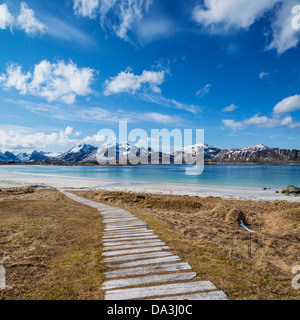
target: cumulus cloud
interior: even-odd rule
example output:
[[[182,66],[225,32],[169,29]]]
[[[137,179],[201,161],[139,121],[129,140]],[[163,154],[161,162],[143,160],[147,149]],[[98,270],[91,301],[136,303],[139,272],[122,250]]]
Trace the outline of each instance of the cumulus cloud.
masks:
[[[258,128],[264,128],[268,129],[277,127],[281,126],[286,127],[291,130],[298,128],[299,124],[294,122],[293,118],[289,116],[282,118],[272,118],[265,116],[261,116],[257,113],[256,115],[248,119],[242,121],[228,120],[229,119],[222,120],[222,123],[227,127],[235,131],[241,130],[246,128],[250,126],[254,126]]]
[[[37,149],[44,148],[51,145],[60,146],[66,146],[80,141],[71,138],[70,127],[65,128],[67,129],[61,131],[48,133],[42,132],[30,132],[33,130],[21,128],[23,129],[6,130],[8,129],[3,130],[2,131],[0,127],[0,149],[8,150],[27,149]]]
[[[182,103],[173,99],[166,98],[162,96],[161,91],[160,85],[164,83],[166,74],[168,73],[168,70],[152,71],[148,71],[144,70],[141,75],[136,75],[130,71],[125,71],[121,72],[116,76],[109,79],[105,81],[104,95],[107,96],[123,93],[131,94],[132,95],[137,94],[143,100],[163,106],[187,111],[189,112],[196,113],[200,112],[201,108],[197,106],[188,104]]]
[[[226,108],[222,109],[222,112],[232,112],[240,108],[234,104],[229,105],[231,106],[225,107]]]
[[[21,5],[20,13],[17,18],[16,20],[16,24],[18,28],[25,31],[27,35],[34,35],[38,33],[43,33],[46,31],[47,27],[39,21],[36,19],[35,14],[33,10],[28,8],[27,4],[24,2],[22,2]]]
[[[76,64],[71,61],[68,64],[63,61],[59,61],[56,63],[51,63],[46,60],[43,60],[34,67],[33,75],[31,72],[23,73],[21,65],[13,64],[7,67],[6,74],[0,75],[0,80],[5,88],[14,88],[19,91],[21,95],[29,94],[45,98],[50,102],[53,101],[62,101],[69,104],[74,103],[77,96],[86,96],[92,92],[91,85],[94,79],[95,70],[88,68],[78,68]]]
[[[106,26],[110,28],[115,32],[118,37],[125,40],[129,40],[128,33],[133,27],[137,23],[143,18],[145,13],[148,12],[150,6],[153,0],[100,0],[100,4],[98,0],[74,0],[74,10],[77,15],[81,15],[85,17],[94,18],[98,16],[100,20],[102,27]],[[108,22],[107,16],[110,15],[111,20],[110,18]]]
[[[206,84],[203,88],[197,91],[196,94],[197,95],[200,97],[203,97],[209,93],[210,93],[210,90],[212,85],[210,84]]]
[[[15,27],[21,30],[25,31],[26,35],[33,36],[39,33],[44,33],[48,28],[38,20],[35,16],[35,12],[31,9],[30,10],[25,2],[21,2],[21,6],[19,14],[15,17],[10,13],[6,4],[0,5],[0,29],[5,29],[8,27],[12,28]]]
[[[281,101],[275,106],[273,110],[274,114],[278,114],[278,115],[296,111],[300,110],[300,95],[296,95],[285,98]]]
[[[141,75],[136,75],[129,71],[121,72],[115,77],[113,77],[109,80],[106,80],[105,84],[105,88],[104,95],[108,96],[110,95],[122,93],[134,94],[140,91],[145,88],[153,92],[160,93],[161,91],[160,86],[165,80],[165,70],[159,71],[148,71],[144,70]]]
[[[281,0],[262,0],[258,1],[240,0],[204,0],[205,7],[198,5],[195,8],[193,12],[193,17],[195,21],[207,27],[214,27],[214,25],[222,24],[226,29],[234,28],[237,29],[246,29],[250,27],[253,23],[264,15],[264,13],[273,8],[276,3]]]
[[[204,0],[204,6],[197,5],[193,11],[193,19],[200,25],[213,31],[216,30],[223,32],[234,30],[248,30],[250,26],[263,17],[272,10],[270,30],[271,28],[271,39],[265,49],[269,50],[273,49],[277,50],[278,54],[282,54],[289,49],[297,46],[299,42],[299,30],[294,29],[292,26],[292,8],[300,3],[296,0],[262,0],[258,1],[238,0]]]
[[[268,50],[273,49],[277,50],[278,54],[282,54],[289,49],[297,46],[299,42],[299,30],[292,28],[292,20],[293,16],[292,13],[292,9],[295,5],[299,5],[299,1],[293,0],[286,0],[281,2],[282,3],[278,10],[277,10],[275,18],[272,23],[272,39],[271,43],[267,47]]]
[[[11,27],[13,25],[14,19],[12,15],[10,13],[6,4],[1,4],[0,7],[0,29],[6,29],[7,27]]]
[[[88,17],[91,19],[95,18],[97,16],[97,12],[99,7],[99,0],[74,0],[74,4],[73,8],[75,12],[75,14],[80,15],[84,17]]]

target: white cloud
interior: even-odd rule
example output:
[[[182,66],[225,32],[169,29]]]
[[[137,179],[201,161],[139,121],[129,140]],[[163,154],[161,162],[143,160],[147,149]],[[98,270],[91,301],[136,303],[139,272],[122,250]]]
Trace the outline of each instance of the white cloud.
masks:
[[[281,122],[279,119],[269,118],[265,116],[259,116],[258,114],[253,117],[249,119],[243,121],[242,124],[248,126],[254,125],[259,128],[273,128],[279,125]]]
[[[24,31],[28,35],[33,36],[39,33],[43,33],[48,29],[45,25],[36,19],[34,10],[28,8],[28,6],[25,2],[21,2],[21,5],[19,14],[16,18],[10,13],[6,4],[0,5],[0,29],[5,29],[8,27],[13,28],[14,26],[19,29]]]
[[[32,133],[31,130],[22,129],[20,130],[0,130],[0,149],[10,150],[25,149],[38,149],[46,147],[50,145],[54,145],[65,146],[77,142],[70,138],[70,135],[67,128],[63,131],[48,133],[42,132],[38,132]]]
[[[29,9],[26,3],[22,1],[21,6],[20,13],[16,20],[16,24],[18,28],[25,31],[27,35],[34,35],[38,33],[43,33],[46,31],[47,27],[35,18],[35,14],[33,10]]]
[[[226,126],[230,128],[235,131],[238,130],[242,129],[244,127],[242,122],[238,122],[234,120],[233,120],[226,119],[222,120],[222,123]]]
[[[254,126],[258,128],[264,128],[268,129],[277,127],[281,126],[286,127],[291,130],[295,129],[299,127],[299,124],[294,122],[292,117],[288,116],[282,119],[280,118],[270,118],[265,116],[261,116],[257,114],[251,118],[242,121],[228,120],[222,120],[222,123],[227,127],[228,127],[234,131],[241,130],[246,128],[250,126]]]
[[[165,80],[165,70],[159,71],[145,71],[140,75],[134,75],[131,71],[120,72],[117,76],[105,81],[105,87],[104,95],[108,96],[110,95],[122,93],[134,94],[140,91],[146,87],[148,89],[153,92],[160,93],[161,89],[159,87]]]
[[[91,19],[95,18],[97,16],[99,5],[99,0],[74,0],[74,4],[73,8],[75,12],[75,14],[80,15],[81,15],[84,17],[88,17]]]
[[[300,110],[300,95],[295,95],[284,99],[277,104],[274,108],[273,110],[274,114],[279,114],[277,115],[284,114],[295,111]]]
[[[233,28],[236,29],[248,29],[253,23],[264,15],[264,13],[273,8],[276,3],[281,0],[261,0],[257,1],[241,0],[204,0],[206,9],[199,5],[196,6],[193,12],[193,17],[195,21],[202,25],[206,27],[212,27],[215,25],[221,24],[227,29]]]
[[[143,100],[160,105],[166,107],[182,110],[196,114],[200,112],[201,112],[201,108],[198,106],[183,103],[176,100],[163,97],[161,94],[146,93],[142,93],[140,96]]]
[[[171,124],[175,123],[178,124],[182,122],[182,120],[180,117],[176,116],[171,116],[158,113],[146,113],[142,115],[145,120],[146,118],[147,122],[153,122],[165,124]]]
[[[231,104],[231,105],[223,109],[222,108],[222,112],[234,112],[232,111],[236,110],[240,108],[234,104]]]
[[[13,17],[10,13],[6,4],[1,4],[0,7],[0,29],[5,29],[12,26],[14,22],[14,18]]]
[[[281,7],[277,11],[275,18],[272,24],[272,35],[273,39],[266,49],[276,49],[279,55],[289,49],[297,46],[299,42],[299,30],[293,29],[292,24],[293,15],[292,14],[292,9],[294,5],[299,5],[299,1],[295,0],[287,0],[283,1]]]
[[[264,72],[261,72],[258,76],[260,80],[261,78],[261,80],[265,78],[268,78],[270,75],[270,73],[266,72],[262,71]]]
[[[14,88],[19,91],[21,95],[29,94],[45,98],[49,101],[62,101],[69,104],[74,103],[77,96],[86,96],[92,92],[90,87],[94,79],[95,70],[88,68],[79,68],[71,61],[66,64],[63,60],[52,64],[46,60],[45,60],[36,65],[35,65],[33,74],[29,73],[23,73],[21,65],[11,64],[7,69],[5,74],[0,77],[0,82],[2,82],[5,88]]]
[[[129,41],[128,33],[133,27],[137,23],[143,18],[145,13],[149,10],[150,4],[151,6],[153,0],[100,0],[100,9],[98,9],[98,0],[74,0],[74,9],[75,13],[81,15],[85,17],[94,18],[99,15],[102,27],[106,26],[112,29],[116,34],[120,38]],[[110,18],[108,22],[107,16],[110,15],[111,20]]]
[[[197,95],[200,97],[203,97],[209,93],[212,85],[210,84],[206,84],[203,88],[197,91],[196,94]]]
[[[241,29],[246,30],[258,20],[264,17],[270,11],[272,11],[273,15],[269,17],[271,20],[271,40],[267,47],[268,50],[275,49],[280,54],[284,53],[285,51],[298,45],[300,37],[299,32],[292,27],[292,20],[293,18],[292,9],[295,5],[299,5],[299,1],[295,0],[261,0],[257,1],[241,0],[204,0],[205,6],[197,5],[193,11],[193,19],[201,25],[213,31],[224,32]]]

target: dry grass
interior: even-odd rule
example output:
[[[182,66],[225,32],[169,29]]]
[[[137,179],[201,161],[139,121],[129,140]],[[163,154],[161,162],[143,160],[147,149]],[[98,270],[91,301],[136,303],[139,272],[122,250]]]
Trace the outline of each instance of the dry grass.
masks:
[[[10,189],[0,191],[0,264],[5,266],[7,273],[7,285],[12,288],[5,290],[0,290],[0,300],[31,299],[69,300],[103,299],[104,295],[100,289],[104,278],[102,273],[105,268],[101,263],[103,225],[97,210],[76,203],[68,199],[58,192],[49,190]]]
[[[300,264],[299,257],[300,253],[299,238],[300,230],[299,221],[300,203],[272,202],[274,203],[227,200],[211,197],[203,199],[197,197],[175,196],[167,196],[140,194],[133,194],[118,192],[77,192],[77,194],[93,200],[128,209],[137,216],[146,222],[171,248],[173,252],[177,254],[185,261],[189,262],[195,271],[205,280],[210,280],[220,289],[225,291],[231,299],[275,299],[280,300],[291,299],[300,300],[300,291],[292,290],[291,283],[294,276],[291,271],[294,266]],[[251,229],[255,230],[256,234],[251,234],[240,227],[241,219]]]

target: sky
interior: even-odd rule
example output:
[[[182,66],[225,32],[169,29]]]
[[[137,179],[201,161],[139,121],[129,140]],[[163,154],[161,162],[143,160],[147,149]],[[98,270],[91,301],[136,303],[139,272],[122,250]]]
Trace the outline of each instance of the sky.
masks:
[[[118,131],[118,121],[128,121],[128,129],[144,128],[150,136],[151,129],[205,129],[205,143],[221,148],[239,148],[258,144],[289,149],[299,149],[300,119],[300,9],[298,1],[290,0],[163,0],[29,0],[25,2],[14,0],[0,1],[0,149],[13,151],[24,150],[64,151],[81,143],[97,145],[101,139],[99,130],[106,128]]]

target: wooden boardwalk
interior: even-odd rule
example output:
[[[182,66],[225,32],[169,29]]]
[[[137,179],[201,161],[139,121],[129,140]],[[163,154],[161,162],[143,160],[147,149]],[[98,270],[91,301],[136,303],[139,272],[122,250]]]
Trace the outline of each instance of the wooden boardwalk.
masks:
[[[204,281],[199,278],[188,263],[184,262],[177,256],[171,253],[169,247],[156,236],[153,231],[148,229],[145,223],[137,218],[128,211],[78,197],[73,194],[62,191],[61,192],[71,199],[85,205],[98,209],[103,219],[105,226],[103,241],[104,245],[103,250],[103,262],[109,270],[105,274],[106,280],[103,284],[102,289],[106,291],[105,296],[105,300],[132,300],[136,299],[159,300],[229,300],[224,292],[220,291],[209,281]]]

